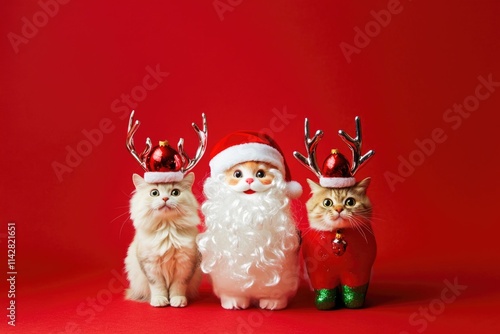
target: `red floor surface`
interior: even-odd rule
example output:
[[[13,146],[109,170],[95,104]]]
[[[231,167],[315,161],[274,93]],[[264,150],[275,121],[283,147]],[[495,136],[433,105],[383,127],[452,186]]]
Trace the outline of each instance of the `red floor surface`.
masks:
[[[476,278],[465,275],[441,274],[434,277],[424,277],[420,274],[394,276],[386,278],[375,275],[369,293],[366,308],[357,310],[338,309],[330,311],[317,311],[313,305],[313,295],[306,286],[302,287],[287,309],[280,311],[264,311],[257,308],[235,311],[224,310],[220,307],[217,299],[212,295],[208,284],[202,285],[200,297],[185,309],[165,308],[154,308],[146,304],[124,301],[121,293],[126,282],[113,272],[80,281],[60,284],[57,288],[48,288],[25,297],[20,294],[19,301],[17,331],[29,333],[137,333],[158,331],[177,333],[304,333],[308,332],[381,333],[464,333],[473,330],[477,333],[494,333],[500,330],[498,319],[498,291],[492,291],[492,287],[498,280]]]
[[[496,164],[500,102],[499,1],[465,1],[443,2],[416,0],[330,1],[131,1],[3,0],[0,5],[0,109],[1,168],[0,189],[1,317],[1,333],[139,333],[143,332],[244,333],[498,333],[499,278],[498,175]],[[125,148],[126,119],[133,108],[142,124],[136,135],[136,148],[142,151],[145,139],[177,141],[184,136],[186,152],[193,156],[198,142],[190,122],[201,123],[201,113],[206,113],[209,126],[208,152],[228,132],[245,129],[270,133],[282,147],[294,179],[304,186],[304,195],[293,203],[300,229],[308,227],[304,206],[310,193],[305,179],[315,177],[292,157],[293,150],[304,151],[303,134],[304,118],[309,117],[312,131],[320,128],[326,133],[317,150],[320,162],[334,146],[347,154],[349,150],[336,134],[340,128],[354,134],[354,116],[360,115],[363,127],[363,150],[375,149],[376,155],[355,175],[360,178],[372,176],[369,192],[374,208],[373,228],[379,245],[366,309],[318,312],[305,281],[286,311],[223,311],[206,281],[202,286],[200,298],[184,309],[154,309],[148,305],[123,300],[123,259],[134,232],[128,216],[128,203],[133,187],[130,175],[142,172]],[[208,153],[194,170],[196,177],[194,192],[202,203],[202,184],[209,171]]]

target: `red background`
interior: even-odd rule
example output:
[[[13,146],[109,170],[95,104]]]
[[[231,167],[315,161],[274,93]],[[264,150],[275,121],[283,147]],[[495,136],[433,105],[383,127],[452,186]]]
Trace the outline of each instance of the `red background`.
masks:
[[[496,133],[500,98],[498,86],[459,124],[445,120],[448,107],[473,101],[480,76],[500,82],[499,5],[498,1],[402,1],[384,28],[373,24],[374,16],[394,1],[364,1],[360,4],[343,1],[220,1],[232,8],[219,16],[212,1],[72,1],[61,5],[45,22],[39,2],[5,0],[1,6],[0,98],[3,120],[0,124],[2,178],[0,200],[2,269],[7,277],[7,222],[16,221],[16,328],[7,325],[8,288],[1,279],[2,331],[67,333],[164,331],[222,333],[333,331],[344,332],[433,333],[469,331],[491,333],[500,331],[497,308],[499,298],[498,179],[493,159],[498,154]],[[124,147],[129,107],[119,101],[123,94],[139,94],[148,66],[170,74],[134,106],[142,124],[136,136],[136,148],[142,150],[145,138],[177,140],[184,136],[188,153],[193,155],[197,144],[190,122],[201,123],[201,112],[207,113],[209,128],[209,149],[230,130],[269,128],[284,151],[294,178],[304,186],[304,195],[293,204],[303,229],[306,225],[304,204],[309,195],[305,179],[315,177],[291,157],[294,150],[303,151],[303,118],[309,117],[312,131],[321,128],[326,133],[318,151],[320,161],[333,146],[349,152],[335,133],[341,128],[354,135],[354,115],[362,117],[364,150],[375,149],[377,155],[358,172],[358,177],[373,177],[370,193],[375,209],[374,227],[379,247],[366,309],[320,312],[314,308],[312,295],[305,282],[287,310],[276,312],[222,310],[206,282],[202,287],[201,298],[185,309],[157,308],[122,300],[123,284],[113,275],[122,272],[122,262],[134,232],[128,216],[128,201],[133,188],[130,174],[142,171]],[[99,128],[105,122],[108,130],[74,168],[58,177],[53,162],[65,164],[67,149],[85,145],[84,132]],[[427,156],[418,153],[417,140],[428,142],[434,129],[442,128],[441,140]],[[419,165],[391,186],[386,173],[398,174],[401,158],[416,161]],[[202,182],[208,172],[208,153],[196,168],[196,195],[202,200]],[[465,286],[451,303],[440,302],[447,280]],[[12,37],[31,33],[22,26],[35,20],[40,27],[22,42],[13,44]],[[372,29],[370,41],[355,39],[357,27],[364,31],[367,24]],[[360,48],[346,58],[340,45],[357,43]],[[427,319],[418,312],[430,308]],[[289,118],[276,118],[285,112]]]

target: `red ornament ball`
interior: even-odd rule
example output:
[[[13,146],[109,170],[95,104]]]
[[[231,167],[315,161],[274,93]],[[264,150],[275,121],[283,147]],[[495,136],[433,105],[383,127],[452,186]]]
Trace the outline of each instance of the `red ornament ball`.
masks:
[[[322,173],[322,177],[352,177],[350,169],[350,164],[343,154],[341,154],[337,149],[333,149],[330,154],[325,160],[323,164]]]
[[[158,146],[153,147],[146,161],[147,166],[149,171],[167,172],[171,171],[175,172],[180,170],[182,166],[182,159],[179,153],[168,144],[168,141],[160,141]]]
[[[337,256],[341,256],[345,253],[347,246],[346,241],[336,239],[332,241],[332,245],[333,253]]]

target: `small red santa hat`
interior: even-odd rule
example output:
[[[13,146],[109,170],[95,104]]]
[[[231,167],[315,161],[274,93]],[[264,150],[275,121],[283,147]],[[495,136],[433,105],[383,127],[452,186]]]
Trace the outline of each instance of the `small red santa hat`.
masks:
[[[302,186],[296,181],[291,180],[291,174],[282,151],[275,141],[268,135],[261,133],[249,131],[237,131],[226,136],[219,141],[212,150],[209,163],[212,177],[219,175],[237,164],[249,161],[262,161],[270,164],[279,170],[287,183],[286,190],[288,197],[292,198],[298,198],[302,193]]]
[[[144,177],[145,182],[150,183],[161,183],[178,182],[182,180],[185,174],[181,170],[183,164],[181,156],[178,152],[169,145],[168,141],[159,141],[158,145],[152,148],[145,161],[148,171],[145,172]]]
[[[321,171],[320,184],[322,187],[331,188],[339,188],[350,187],[354,185],[356,181],[351,172],[350,164],[348,160],[336,149],[332,149],[331,153],[325,160]]]

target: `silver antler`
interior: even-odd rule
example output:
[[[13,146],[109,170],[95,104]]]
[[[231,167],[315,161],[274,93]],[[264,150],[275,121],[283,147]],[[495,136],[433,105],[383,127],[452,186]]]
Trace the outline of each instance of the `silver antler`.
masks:
[[[316,147],[324,134],[322,130],[317,130],[313,138],[310,138],[309,133],[309,127],[308,120],[306,117],[305,122],[305,138],[304,140],[308,156],[307,158],[300,153],[296,151],[293,152],[295,158],[301,162],[304,166],[312,171],[319,177],[321,177],[321,171],[317,164],[316,155]]]
[[[355,118],[356,128],[356,136],[357,137],[353,138],[343,131],[339,130],[338,134],[342,139],[348,145],[351,150],[353,154],[353,158],[351,170],[351,174],[354,175],[359,168],[372,156],[376,153],[372,150],[368,151],[365,155],[361,155],[362,135],[360,119],[357,115]]]
[[[200,130],[198,126],[193,122],[192,125],[193,128],[197,134],[199,139],[199,145],[196,153],[194,158],[191,160],[184,150],[184,139],[180,138],[178,145],[179,154],[180,154],[183,160],[183,166],[181,170],[184,174],[185,173],[189,172],[199,161],[203,155],[206,149],[207,145],[207,123],[205,114],[203,112],[202,116],[203,120],[203,130]]]
[[[146,147],[142,153],[138,155],[135,149],[133,137],[140,125],[140,123],[137,119],[134,124],[133,118],[134,116],[134,109],[130,115],[129,121],[128,128],[126,143],[127,148],[131,154],[146,172],[147,170],[146,163],[144,158],[150,153],[152,146],[149,136],[146,141]]]

